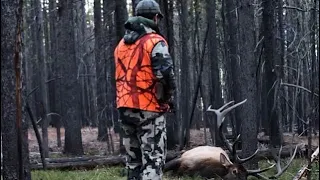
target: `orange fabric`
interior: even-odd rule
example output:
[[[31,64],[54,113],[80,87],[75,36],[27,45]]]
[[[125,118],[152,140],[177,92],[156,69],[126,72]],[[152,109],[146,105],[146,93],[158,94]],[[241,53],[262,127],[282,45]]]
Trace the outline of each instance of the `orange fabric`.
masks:
[[[149,111],[160,112],[167,111],[169,105],[163,104],[159,104],[155,95],[156,91],[155,86],[157,80],[153,73],[152,69],[151,60],[151,54],[152,50],[157,43],[162,40],[166,42],[164,38],[157,34],[151,33],[146,35],[145,35],[133,44],[125,44],[123,38],[120,42],[116,48],[114,53],[116,69],[115,73],[116,83],[116,96],[117,108],[123,107],[139,109]]]

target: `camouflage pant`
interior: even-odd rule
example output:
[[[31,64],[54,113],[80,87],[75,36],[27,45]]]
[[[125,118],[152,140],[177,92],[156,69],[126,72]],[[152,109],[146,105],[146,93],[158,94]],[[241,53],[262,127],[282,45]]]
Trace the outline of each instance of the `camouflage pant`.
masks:
[[[126,109],[121,111],[120,112],[120,117],[121,125],[123,132],[123,143],[126,150],[126,166],[128,173],[128,180],[162,180],[162,169],[164,165],[165,161],[166,153],[166,124],[164,115],[157,113],[153,112],[130,109]]]

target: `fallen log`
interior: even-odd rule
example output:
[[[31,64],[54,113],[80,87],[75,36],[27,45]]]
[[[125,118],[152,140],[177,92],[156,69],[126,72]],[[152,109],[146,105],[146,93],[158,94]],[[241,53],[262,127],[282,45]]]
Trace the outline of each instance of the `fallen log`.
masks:
[[[85,156],[83,157],[78,157],[56,158],[46,158],[45,160],[47,164],[47,169],[58,169],[62,170],[69,169],[80,169],[85,168],[87,169],[94,168],[97,166],[108,166],[125,165],[125,157],[121,156]],[[34,160],[31,160],[31,169],[36,170],[42,169],[42,163],[37,163],[41,161]],[[180,152],[175,152],[169,151],[166,157],[166,161],[169,161],[175,158],[181,154]]]
[[[90,156],[85,157],[63,158],[46,158],[47,168],[48,169],[58,169],[62,170],[69,169],[83,169],[83,168],[87,169],[94,168],[98,166],[124,166],[125,164],[125,158],[122,156],[109,156],[111,157],[103,156]],[[270,150],[266,149],[268,150],[262,150],[257,154],[256,158],[260,160],[263,160],[267,158],[272,160],[272,155]],[[284,146],[281,155],[282,158],[286,157],[290,157],[292,152],[294,148],[291,146]],[[167,162],[179,156],[183,151],[182,152],[178,151],[179,152],[168,152],[166,159],[166,163]],[[31,169],[35,170],[38,169],[42,169],[42,163],[34,163],[36,164],[31,164]],[[298,152],[303,153],[304,148],[302,150],[299,146],[297,153],[298,155]],[[236,152],[241,154],[241,151]],[[37,161],[32,161],[35,162]]]
[[[83,169],[83,168],[87,169],[94,168],[98,166],[113,166],[124,165],[125,160],[124,157],[118,156],[113,156],[115,157],[110,157],[97,159],[81,160],[77,159],[79,160],[73,159],[72,161],[68,162],[55,162],[57,163],[51,162],[47,162],[47,169],[58,169],[62,170],[71,169]],[[32,170],[37,170],[42,169],[42,163],[37,163],[39,164],[31,164],[30,166]]]
[[[298,171],[296,175],[293,179],[294,180],[299,180],[307,175],[307,173],[311,170],[308,168],[308,164],[305,165]],[[311,162],[312,164],[319,155],[319,147],[318,147],[311,156]]]
[[[259,160],[272,159],[273,159],[273,157],[271,149],[266,149],[264,150],[260,150],[257,154],[255,158]],[[292,154],[295,148],[295,146],[289,145],[285,146],[283,146],[282,149],[281,154],[281,158],[286,158],[291,157]],[[305,146],[303,144],[299,144],[297,148],[297,152],[295,157],[304,157],[306,153],[306,151]],[[280,148],[275,148],[274,150],[277,152],[279,152]],[[241,151],[237,152],[237,153],[241,154]]]
[[[86,156],[84,157],[75,157],[59,158],[45,158],[46,162],[51,163],[62,163],[73,162],[90,161],[98,159],[105,159],[109,157],[105,156]]]
[[[44,152],[43,148],[44,149],[40,134],[38,129],[37,128],[36,120],[35,120],[30,107],[28,101],[26,101],[26,109],[29,115],[30,119],[32,123],[33,128],[35,132],[36,137],[38,142],[39,150],[40,154],[43,167],[43,169],[46,169],[46,165]]]

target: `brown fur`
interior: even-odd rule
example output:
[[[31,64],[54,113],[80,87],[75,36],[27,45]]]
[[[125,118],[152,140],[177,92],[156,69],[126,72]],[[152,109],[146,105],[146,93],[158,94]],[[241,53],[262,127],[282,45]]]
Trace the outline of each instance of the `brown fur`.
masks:
[[[241,177],[246,177],[247,172],[245,168],[241,165],[233,164],[230,160],[227,154],[221,148],[205,146],[201,146],[190,150],[182,154],[180,158],[175,159],[166,163],[164,171],[173,171],[176,175],[180,176],[184,175],[193,176],[200,176],[206,178],[222,178],[226,180],[239,179],[239,180],[244,179]]]

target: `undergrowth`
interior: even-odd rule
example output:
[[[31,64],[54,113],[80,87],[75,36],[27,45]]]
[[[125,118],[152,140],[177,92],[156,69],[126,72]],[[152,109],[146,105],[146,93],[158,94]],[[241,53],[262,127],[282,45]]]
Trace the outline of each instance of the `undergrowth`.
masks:
[[[98,168],[91,170],[80,170],[68,171],[50,170],[44,171],[42,170],[32,171],[32,180],[127,180],[123,175],[123,167],[101,167],[103,168]],[[278,180],[291,180],[294,176],[303,165],[307,163],[306,160],[296,159],[292,163],[288,169]],[[201,178],[180,177],[180,178],[169,176],[169,174],[165,174],[164,180],[201,180]],[[314,163],[312,170],[312,180],[319,180],[319,163]],[[275,168],[263,174],[267,176],[272,175],[276,173],[276,169]],[[259,164],[260,167],[267,167],[268,165],[267,163],[262,161]],[[256,178],[250,178],[250,180],[254,180]]]

